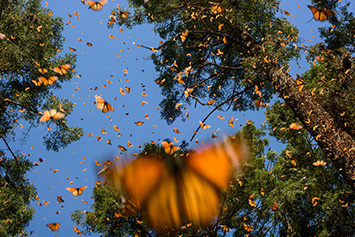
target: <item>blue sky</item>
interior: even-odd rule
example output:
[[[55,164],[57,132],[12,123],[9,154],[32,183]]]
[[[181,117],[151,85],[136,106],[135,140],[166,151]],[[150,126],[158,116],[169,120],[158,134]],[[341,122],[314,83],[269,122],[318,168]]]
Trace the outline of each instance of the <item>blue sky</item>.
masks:
[[[157,76],[152,63],[149,59],[150,51],[142,47],[136,47],[140,44],[150,47],[159,46],[159,39],[154,33],[151,25],[138,26],[131,30],[123,29],[123,33],[116,27],[111,30],[105,26],[112,9],[119,3],[121,7],[128,7],[127,1],[113,1],[109,0],[102,10],[96,12],[89,10],[87,5],[83,5],[80,0],[47,0],[49,9],[53,10],[53,15],[62,17],[65,22],[71,21],[65,28],[63,33],[66,38],[63,53],[69,53],[68,47],[75,48],[78,60],[76,70],[82,78],[74,77],[71,82],[64,83],[61,90],[55,93],[62,98],[68,98],[75,103],[74,112],[68,118],[68,124],[83,127],[86,133],[80,140],[57,152],[49,152],[45,150],[42,137],[47,128],[43,124],[31,131],[26,141],[10,144],[15,149],[30,155],[31,161],[38,162],[38,156],[46,160],[27,174],[37,189],[39,200],[32,203],[36,210],[35,216],[27,231],[33,231],[32,236],[75,236],[74,225],[70,218],[70,213],[76,209],[89,210],[93,202],[91,198],[92,190],[97,179],[96,173],[100,168],[95,165],[95,159],[101,163],[118,154],[121,160],[128,159],[129,155],[139,151],[138,146],[148,142],[175,138],[180,141],[185,140],[189,141],[200,121],[210,112],[211,108],[198,106],[195,110],[193,105],[187,107],[189,111],[190,119],[183,122],[179,119],[170,126],[160,119],[159,104],[162,99],[159,88],[153,81]],[[216,111],[205,123],[212,126],[208,129],[199,131],[195,138],[206,143],[211,142],[211,133],[221,129],[216,135],[221,139],[226,135],[235,133],[245,124],[247,119],[255,122],[258,127],[265,119],[264,109],[257,112],[238,113],[230,111],[226,112]],[[313,44],[319,41],[317,28],[329,22],[308,22],[312,17],[311,13],[307,7],[308,1],[282,1],[282,7],[292,14],[287,18],[300,29],[300,36],[306,44]],[[103,114],[94,106],[95,94],[100,95],[114,107],[116,111]],[[82,195],[75,198],[65,188],[88,186]],[[300,69],[294,63],[290,74],[301,74],[309,68],[303,59]],[[45,225],[52,222],[59,222],[61,226],[58,232],[51,232]],[[273,140],[270,147],[278,152],[283,146]],[[120,94],[120,89],[126,86],[132,89],[124,96]],[[239,120],[234,122],[235,128],[228,126],[228,120],[232,117]],[[118,144],[128,149],[123,155],[119,155]],[[65,202],[60,204],[56,201],[57,195],[62,196]],[[136,126],[135,121],[144,121],[143,126]],[[191,141],[190,147],[194,148],[200,145]],[[216,117],[222,114],[226,119],[221,120]],[[78,12],[80,20],[74,15],[73,11]],[[87,47],[86,42],[93,43],[92,47]],[[181,133],[173,133],[174,128],[178,129]],[[117,126],[121,131],[115,131],[113,125]],[[107,139],[111,140],[112,146],[106,143]],[[102,141],[97,141],[97,136],[101,137]],[[108,133],[103,135],[102,128]],[[134,146],[128,147],[128,141]],[[112,40],[108,35],[115,35]],[[150,119],[144,118],[147,113]],[[42,206],[38,206],[38,202],[42,202]],[[49,202],[46,206],[42,201]],[[142,93],[148,95],[143,98]],[[94,134],[90,138],[87,134]],[[77,41],[79,37],[83,42]],[[148,102],[142,106],[143,101]],[[18,135],[22,132],[19,128]],[[55,168],[59,170],[54,173]]]

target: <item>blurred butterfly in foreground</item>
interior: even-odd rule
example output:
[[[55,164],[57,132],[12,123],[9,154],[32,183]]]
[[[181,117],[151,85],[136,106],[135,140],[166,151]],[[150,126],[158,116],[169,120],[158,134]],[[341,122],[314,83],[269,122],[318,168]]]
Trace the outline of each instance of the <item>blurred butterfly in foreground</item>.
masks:
[[[66,74],[71,67],[71,65],[69,64],[65,64],[58,67],[56,67],[52,70],[55,72],[61,74],[59,75],[63,75]]]
[[[324,10],[319,9],[315,7],[308,5],[308,7],[312,12],[313,14],[313,18],[317,21],[324,21],[328,19],[328,18],[336,13],[335,11],[329,10],[325,8],[324,9]]]
[[[62,226],[58,223],[50,223],[46,225],[51,231],[58,231],[60,226]]]
[[[103,169],[98,174],[104,175],[109,184],[113,185],[117,189],[125,191],[128,197],[123,213],[130,213],[130,217],[136,208],[140,208],[148,219],[151,226],[158,230],[163,230],[170,229],[181,226],[184,221],[206,224],[211,223],[218,214],[220,207],[220,194],[226,190],[234,168],[238,168],[243,158],[248,154],[248,150],[241,138],[235,140],[227,141],[218,146],[211,146],[206,150],[189,154],[183,154],[171,144],[171,149],[167,149],[166,144],[160,149],[165,150],[164,159],[147,155],[139,158],[124,166],[119,166]]]
[[[97,11],[101,10],[103,6],[107,3],[107,0],[97,1],[99,2],[93,1],[92,1],[89,0],[85,2],[89,5],[89,9],[91,9],[95,11]]]
[[[63,114],[65,113],[60,112],[55,109],[50,109],[52,110],[47,110],[43,112],[43,116],[40,118],[39,122],[43,122],[47,121],[51,119],[63,119],[65,115]]]
[[[114,111],[114,108],[101,97],[97,95],[95,95],[96,103],[96,107],[104,113],[106,113],[108,111]]]
[[[83,192],[88,186],[84,186],[79,188],[75,188],[69,187],[71,188],[67,188],[65,189],[71,192],[73,196],[80,196]]]

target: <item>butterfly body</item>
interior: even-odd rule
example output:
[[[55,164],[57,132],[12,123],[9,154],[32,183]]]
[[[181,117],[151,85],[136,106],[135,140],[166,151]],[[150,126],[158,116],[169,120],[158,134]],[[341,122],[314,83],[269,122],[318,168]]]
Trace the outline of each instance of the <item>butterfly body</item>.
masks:
[[[82,195],[83,191],[89,186],[84,186],[79,188],[75,188],[69,187],[71,188],[65,188],[70,192],[71,192],[73,196],[78,196]]]
[[[335,11],[329,10],[325,8],[322,10],[312,6],[308,5],[308,8],[312,11],[313,15],[313,18],[317,21],[324,21],[328,19],[328,18],[336,13]]]
[[[95,95],[96,105],[96,107],[104,113],[108,112],[109,111],[114,111],[114,108],[101,97],[97,95]]]

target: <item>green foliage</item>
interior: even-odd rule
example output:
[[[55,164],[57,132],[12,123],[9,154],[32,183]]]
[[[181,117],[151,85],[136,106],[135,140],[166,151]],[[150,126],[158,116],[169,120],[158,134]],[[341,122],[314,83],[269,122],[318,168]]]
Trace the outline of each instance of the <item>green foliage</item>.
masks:
[[[61,88],[59,82],[68,81],[73,75],[72,71],[68,70],[68,74],[60,75],[52,70],[55,67],[65,64],[70,64],[72,68],[75,68],[75,55],[71,54],[67,54],[62,57],[57,55],[57,49],[61,49],[65,38],[61,34],[63,27],[63,23],[61,18],[48,16],[49,9],[41,8],[39,0],[33,0],[29,1],[2,1],[2,12],[0,22],[0,32],[6,37],[0,41],[0,115],[3,119],[0,122],[0,136],[5,137],[15,137],[14,130],[18,125],[18,122],[22,119],[30,122],[32,128],[38,124],[34,121],[39,119],[39,115],[40,109],[60,109],[60,105],[68,108],[65,112],[68,116],[72,110],[72,103],[67,100],[61,104],[59,99],[52,95],[52,90]],[[53,139],[45,139],[46,148],[58,151],[59,147],[64,147],[73,141],[77,141],[82,133],[81,128],[68,126],[57,122],[58,130],[52,134],[47,134]],[[32,81],[38,81],[40,76],[48,77],[53,76],[57,76],[59,80],[51,86],[40,85],[36,86]],[[49,70],[44,75],[39,72],[40,67]]]
[[[169,233],[170,235],[197,236],[221,236],[230,231],[236,236],[250,235],[283,236],[293,235],[300,236],[325,236],[331,234],[338,236],[350,235],[355,231],[353,221],[354,213],[354,195],[337,171],[330,163],[330,159],[324,156],[323,152],[316,146],[310,136],[304,129],[296,130],[291,130],[288,125],[294,122],[298,122],[290,110],[280,103],[276,103],[268,112],[269,131],[273,136],[287,144],[284,150],[279,154],[269,148],[269,142],[266,138],[265,128],[258,129],[252,124],[247,125],[235,136],[242,135],[250,148],[249,158],[242,165],[243,172],[238,174],[233,178],[229,188],[222,198],[220,214],[212,225],[185,225],[180,229],[176,229]],[[141,236],[151,235],[158,236],[162,234],[149,228],[145,219],[140,215],[131,219],[124,214],[122,202],[122,194],[105,185],[97,185],[94,191],[95,204],[93,206],[94,212],[88,212],[84,215],[82,211],[77,211],[72,214],[72,218],[89,232],[105,233],[106,236],[125,235],[133,236],[136,232]],[[148,143],[139,155],[140,159],[149,156],[161,156],[163,151],[162,147]],[[319,159],[328,163],[324,166],[315,166],[314,164]],[[138,226],[137,221],[144,221]]]
[[[76,56],[72,54],[67,54],[63,56],[58,55],[59,50],[63,47],[64,37],[60,34],[64,31],[62,18],[50,16],[50,9],[42,8],[40,0],[5,0],[0,2],[0,116],[0,137],[7,147],[7,154],[0,154],[0,236],[17,236],[22,235],[29,222],[33,218],[34,210],[30,205],[30,201],[36,197],[36,190],[26,177],[26,172],[32,168],[32,163],[25,157],[14,153],[7,142],[19,139],[27,139],[26,134],[21,138],[14,132],[20,123],[28,122],[30,129],[38,126],[38,121],[44,110],[55,109],[62,112],[67,116],[73,111],[73,103],[60,99],[53,95],[53,90],[61,88],[61,82],[69,81],[73,75],[73,71],[69,69],[67,74],[60,75],[52,70],[56,67],[65,64],[71,64],[71,69],[75,69]],[[83,132],[81,128],[68,126],[65,118],[61,120],[50,120],[45,123],[48,125],[54,123],[57,127],[44,136],[44,142],[48,150],[58,150],[79,139]],[[57,76],[58,80],[52,86],[35,85],[41,76],[46,77]],[[42,74],[39,70],[43,68],[48,71]]]
[[[33,185],[29,183],[27,178],[25,178],[26,172],[29,171],[32,166],[31,162],[23,156],[16,159],[8,159],[1,153],[0,160],[0,211],[1,215],[0,220],[0,236],[19,236],[28,225],[29,221],[33,218],[34,210],[30,205],[30,200],[34,200],[36,195],[36,191]]]
[[[122,194],[112,187],[107,185],[95,185],[95,188],[93,192],[93,196],[95,201],[92,207],[94,211],[85,211],[77,210],[72,213],[72,220],[82,227],[83,227],[83,234],[98,233],[104,233],[107,237],[122,236],[133,236],[134,234],[139,232],[148,234],[145,229],[147,224],[139,224],[137,221],[141,219],[139,217],[131,218],[124,216],[123,205],[123,198]]]

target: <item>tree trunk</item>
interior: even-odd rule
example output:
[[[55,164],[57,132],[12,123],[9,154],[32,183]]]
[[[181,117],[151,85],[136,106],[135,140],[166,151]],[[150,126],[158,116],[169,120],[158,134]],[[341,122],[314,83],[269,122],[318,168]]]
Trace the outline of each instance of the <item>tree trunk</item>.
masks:
[[[328,157],[332,160],[333,164],[355,192],[355,142],[351,136],[337,126],[333,119],[315,99],[306,91],[299,92],[294,79],[287,73],[276,66],[269,70],[269,74],[272,83],[280,94],[280,97],[283,98],[286,104],[295,114],[301,121],[310,134],[314,137],[318,145]]]

